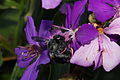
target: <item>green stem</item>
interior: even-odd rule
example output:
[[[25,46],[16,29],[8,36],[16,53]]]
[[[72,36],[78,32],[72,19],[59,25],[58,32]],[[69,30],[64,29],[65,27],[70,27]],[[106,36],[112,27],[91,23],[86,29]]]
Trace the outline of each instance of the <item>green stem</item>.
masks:
[[[19,80],[19,79],[23,73],[24,71],[25,70],[20,68],[17,66],[17,62],[14,67],[14,69],[12,73],[11,78],[10,80]]]

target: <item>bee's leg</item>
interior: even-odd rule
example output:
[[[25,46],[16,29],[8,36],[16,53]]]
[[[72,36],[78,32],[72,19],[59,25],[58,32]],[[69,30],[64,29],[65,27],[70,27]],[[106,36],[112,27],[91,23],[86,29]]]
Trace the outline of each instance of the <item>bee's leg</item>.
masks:
[[[67,49],[66,47],[61,53],[61,54],[65,52]]]
[[[70,45],[68,45],[68,49],[69,48],[72,55],[74,54],[73,48],[70,47]]]

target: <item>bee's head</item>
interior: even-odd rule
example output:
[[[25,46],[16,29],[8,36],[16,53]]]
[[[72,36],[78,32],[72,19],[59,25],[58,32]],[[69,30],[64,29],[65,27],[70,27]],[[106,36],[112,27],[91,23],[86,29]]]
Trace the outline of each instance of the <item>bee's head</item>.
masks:
[[[64,41],[65,40],[64,36],[59,35],[55,35],[54,37],[53,35],[53,39],[57,40],[61,40]]]

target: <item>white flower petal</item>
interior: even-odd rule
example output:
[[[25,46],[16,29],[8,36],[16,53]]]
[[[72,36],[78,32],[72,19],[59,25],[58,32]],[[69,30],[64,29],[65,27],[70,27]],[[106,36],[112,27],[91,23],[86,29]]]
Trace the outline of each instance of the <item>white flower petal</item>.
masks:
[[[99,46],[98,42],[98,38],[94,39],[93,42],[92,40],[90,44],[82,46],[75,52],[70,61],[71,63],[76,64],[83,66],[89,66],[93,65],[93,63],[95,59],[98,54]]]
[[[103,66],[106,71],[110,71],[111,70],[119,64],[120,60],[120,49],[119,45],[114,42],[115,41],[110,41],[110,39],[105,35],[100,36],[102,37],[103,41],[103,50],[102,54],[103,58]]]
[[[55,8],[60,4],[61,0],[42,0],[42,7],[46,9],[54,9]]]
[[[110,34],[116,34],[120,35],[120,18],[115,19],[110,25],[108,25],[110,26],[104,29],[105,33]]]

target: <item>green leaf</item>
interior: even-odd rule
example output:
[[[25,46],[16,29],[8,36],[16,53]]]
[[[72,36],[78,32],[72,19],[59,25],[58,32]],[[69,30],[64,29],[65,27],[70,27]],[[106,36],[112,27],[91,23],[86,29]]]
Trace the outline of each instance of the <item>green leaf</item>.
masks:
[[[13,54],[11,55],[14,55],[14,51],[13,50],[7,41],[4,37],[0,35],[0,43],[2,47],[3,47],[11,53]]]
[[[70,68],[70,64],[66,63],[64,64],[52,63],[54,64],[50,64],[50,71],[49,80],[57,80],[62,76],[67,73],[69,73]]]
[[[12,35],[16,34],[14,32],[17,25],[19,13],[18,10],[12,9],[7,9],[5,10],[0,10],[1,14],[0,12],[0,34],[5,37],[7,38],[8,37],[13,37],[10,35]]]
[[[19,68],[17,65],[17,63],[16,63],[13,70],[12,75],[10,80],[20,80],[21,77],[24,71],[24,69],[23,68]]]
[[[21,5],[13,0],[5,0],[4,5],[8,7],[13,8],[21,9]]]
[[[2,52],[0,50],[0,68],[2,66],[3,62]]]
[[[0,5],[0,9],[8,9],[9,7],[4,5]]]
[[[30,13],[28,13],[30,5],[29,6],[30,0],[21,0],[21,4],[23,7],[21,11],[20,9],[20,14],[19,18],[18,25],[15,32],[15,40],[14,44],[15,48],[16,46],[21,44],[22,43],[23,43],[22,39],[21,39],[23,36],[25,24],[26,18],[26,14],[29,14],[30,16]],[[30,12],[31,12],[31,11],[30,10]]]

